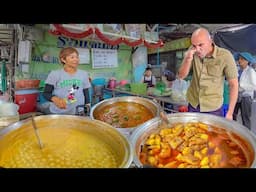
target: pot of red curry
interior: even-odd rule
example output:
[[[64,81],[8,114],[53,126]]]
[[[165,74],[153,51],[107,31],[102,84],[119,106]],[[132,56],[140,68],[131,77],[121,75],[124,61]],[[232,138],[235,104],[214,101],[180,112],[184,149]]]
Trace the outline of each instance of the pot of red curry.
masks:
[[[243,168],[256,167],[256,161],[255,157],[256,151],[256,138],[254,134],[245,127],[237,122],[228,120],[218,116],[208,114],[184,112],[186,113],[178,113],[168,114],[167,116],[170,122],[169,124],[163,123],[159,117],[153,119],[138,127],[132,134],[130,140],[135,153],[134,156],[134,162],[137,167],[175,168]]]
[[[116,97],[104,100],[98,103],[91,108],[90,114],[90,118],[99,120],[109,124],[114,127],[126,136],[129,137],[133,130],[140,125],[158,116],[159,116],[159,105],[155,102],[149,99],[141,97],[133,96],[124,96],[122,97]]]

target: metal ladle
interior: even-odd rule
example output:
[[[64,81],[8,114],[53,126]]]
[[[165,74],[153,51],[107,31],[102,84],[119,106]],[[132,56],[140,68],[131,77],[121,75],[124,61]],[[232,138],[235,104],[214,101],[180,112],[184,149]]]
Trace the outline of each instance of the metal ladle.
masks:
[[[165,111],[161,111],[160,113],[160,117],[168,126],[170,123],[170,122],[167,116]]]
[[[34,116],[34,114],[32,114],[31,119],[32,119],[32,123],[35,133],[36,136],[39,144],[40,149],[44,148],[43,147],[43,144],[40,138],[38,133],[38,129],[35,123]]]
[[[170,122],[164,109],[164,107],[160,106],[162,105],[158,103],[156,99],[153,99],[154,102],[156,102],[161,110],[160,109],[160,114],[159,114],[162,121],[163,122],[165,122],[168,126],[170,123]]]

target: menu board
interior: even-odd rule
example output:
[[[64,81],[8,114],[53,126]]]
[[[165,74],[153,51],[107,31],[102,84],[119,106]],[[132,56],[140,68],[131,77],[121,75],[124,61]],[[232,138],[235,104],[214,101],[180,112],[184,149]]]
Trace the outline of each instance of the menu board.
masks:
[[[76,48],[79,53],[80,64],[89,64],[90,62],[90,54],[89,49],[85,48]]]
[[[110,68],[117,67],[118,65],[118,61],[117,50],[107,49],[101,49],[96,48],[92,49],[92,68]]]

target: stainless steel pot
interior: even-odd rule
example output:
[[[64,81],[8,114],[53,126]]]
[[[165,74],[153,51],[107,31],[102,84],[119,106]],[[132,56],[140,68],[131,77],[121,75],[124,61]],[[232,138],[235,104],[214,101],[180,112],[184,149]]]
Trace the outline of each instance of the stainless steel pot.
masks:
[[[41,131],[43,137],[43,129],[47,130],[48,129],[52,130],[51,134],[53,134],[62,127],[61,131],[63,130],[68,132],[66,135],[68,140],[72,135],[69,135],[69,128],[70,129],[75,132],[79,132],[82,136],[83,134],[90,135],[98,140],[110,149],[112,154],[115,154],[116,158],[117,166],[116,168],[128,168],[132,162],[133,158],[133,151],[129,142],[126,137],[125,137],[113,127],[103,122],[96,120],[92,120],[88,117],[65,115],[44,115],[34,117],[35,122],[38,128],[39,136]],[[33,130],[31,118],[17,122],[5,128],[0,131],[0,160],[2,160],[5,149],[10,149],[11,153],[14,146],[17,146],[18,138],[22,138],[27,137],[28,133],[32,135],[31,140],[35,139],[33,134]],[[68,147],[71,154],[66,157],[71,160],[76,155],[71,153],[79,153],[75,149],[80,148],[79,149],[82,154],[85,149],[81,147],[80,142],[76,143],[77,141],[75,136],[74,143]],[[53,143],[61,147],[63,146],[62,143],[58,143],[58,141],[65,133],[61,133],[54,136],[50,139],[48,141],[42,140],[44,147],[42,150],[47,150],[47,143]],[[25,147],[31,148],[32,144],[33,146],[37,145],[37,142],[32,142],[31,145]],[[92,148],[94,144],[89,143],[89,147]],[[37,149],[36,154],[41,155]],[[88,161],[88,159],[82,159],[82,161]],[[16,158],[11,156],[10,158],[14,159]],[[69,142],[64,140],[66,144]],[[79,159],[73,161],[81,161]],[[5,167],[1,163],[0,166]],[[97,150],[92,154],[97,153]],[[13,152],[12,154],[14,157],[15,155]],[[54,154],[50,155],[54,157]],[[81,138],[77,138],[80,139],[81,142]]]
[[[147,108],[153,113],[154,117],[155,117],[159,116],[160,110],[159,105],[155,102],[152,100],[146,98],[134,96],[124,96],[122,97],[116,97],[108,99],[106,99],[98,103],[92,107],[90,113],[90,117],[93,119],[95,119],[95,113],[99,112],[104,107],[111,104],[122,101],[141,104]],[[139,125],[135,127],[126,128],[120,127],[117,128],[118,132],[119,131],[127,137],[131,137],[130,136],[133,130],[139,126]]]
[[[223,128],[236,134],[242,138],[246,141],[248,145],[246,148],[248,153],[247,155],[251,163],[251,167],[256,168],[256,136],[244,126],[240,124],[235,121],[231,121],[221,117],[213,115],[200,113],[191,113],[187,112],[185,113],[176,113],[168,114],[167,116],[170,122],[170,126],[176,123],[200,122],[207,124],[212,125]],[[141,147],[145,142],[149,135],[153,133],[160,132],[158,127],[162,121],[159,116],[153,119],[138,127],[132,134],[130,138],[131,143],[134,150],[134,162],[137,167],[143,167],[142,163],[140,162],[139,157]]]

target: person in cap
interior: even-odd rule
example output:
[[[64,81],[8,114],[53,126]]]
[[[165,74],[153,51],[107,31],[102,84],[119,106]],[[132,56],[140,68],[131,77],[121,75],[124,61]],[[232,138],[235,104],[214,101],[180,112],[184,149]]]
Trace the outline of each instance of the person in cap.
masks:
[[[234,120],[237,120],[237,117],[239,109],[241,110],[241,114],[242,120],[243,125],[250,129],[251,129],[250,124],[251,110],[251,106],[253,97],[253,93],[256,89],[256,74],[255,70],[251,67],[250,68],[250,63],[254,63],[256,62],[254,58],[250,53],[246,52],[242,52],[238,54],[236,58],[238,60],[239,66],[238,76],[239,86],[239,94],[237,102],[234,110],[233,117]]]
[[[162,81],[166,84],[166,88],[171,88],[174,81],[175,81],[176,77],[175,73],[169,70],[165,70],[163,73],[162,78],[161,76]]]
[[[145,70],[143,77],[141,78],[141,82],[143,83],[147,83],[147,87],[154,87],[156,84],[156,79],[154,75],[152,73],[152,69],[149,67],[148,66]]]
[[[178,72],[178,77],[183,80],[189,73],[192,68],[192,77],[190,85],[187,91],[187,95],[188,107],[189,112],[195,112],[208,113],[220,116],[223,116],[223,103],[224,79],[226,78],[228,82],[229,86],[229,107],[225,117],[230,120],[234,119],[233,118],[233,112],[236,102],[238,95],[238,86],[237,69],[235,61],[233,56],[229,50],[219,47],[214,43],[208,31],[203,28],[199,28],[194,31],[191,37],[191,43],[192,45],[185,54],[184,58]]]

